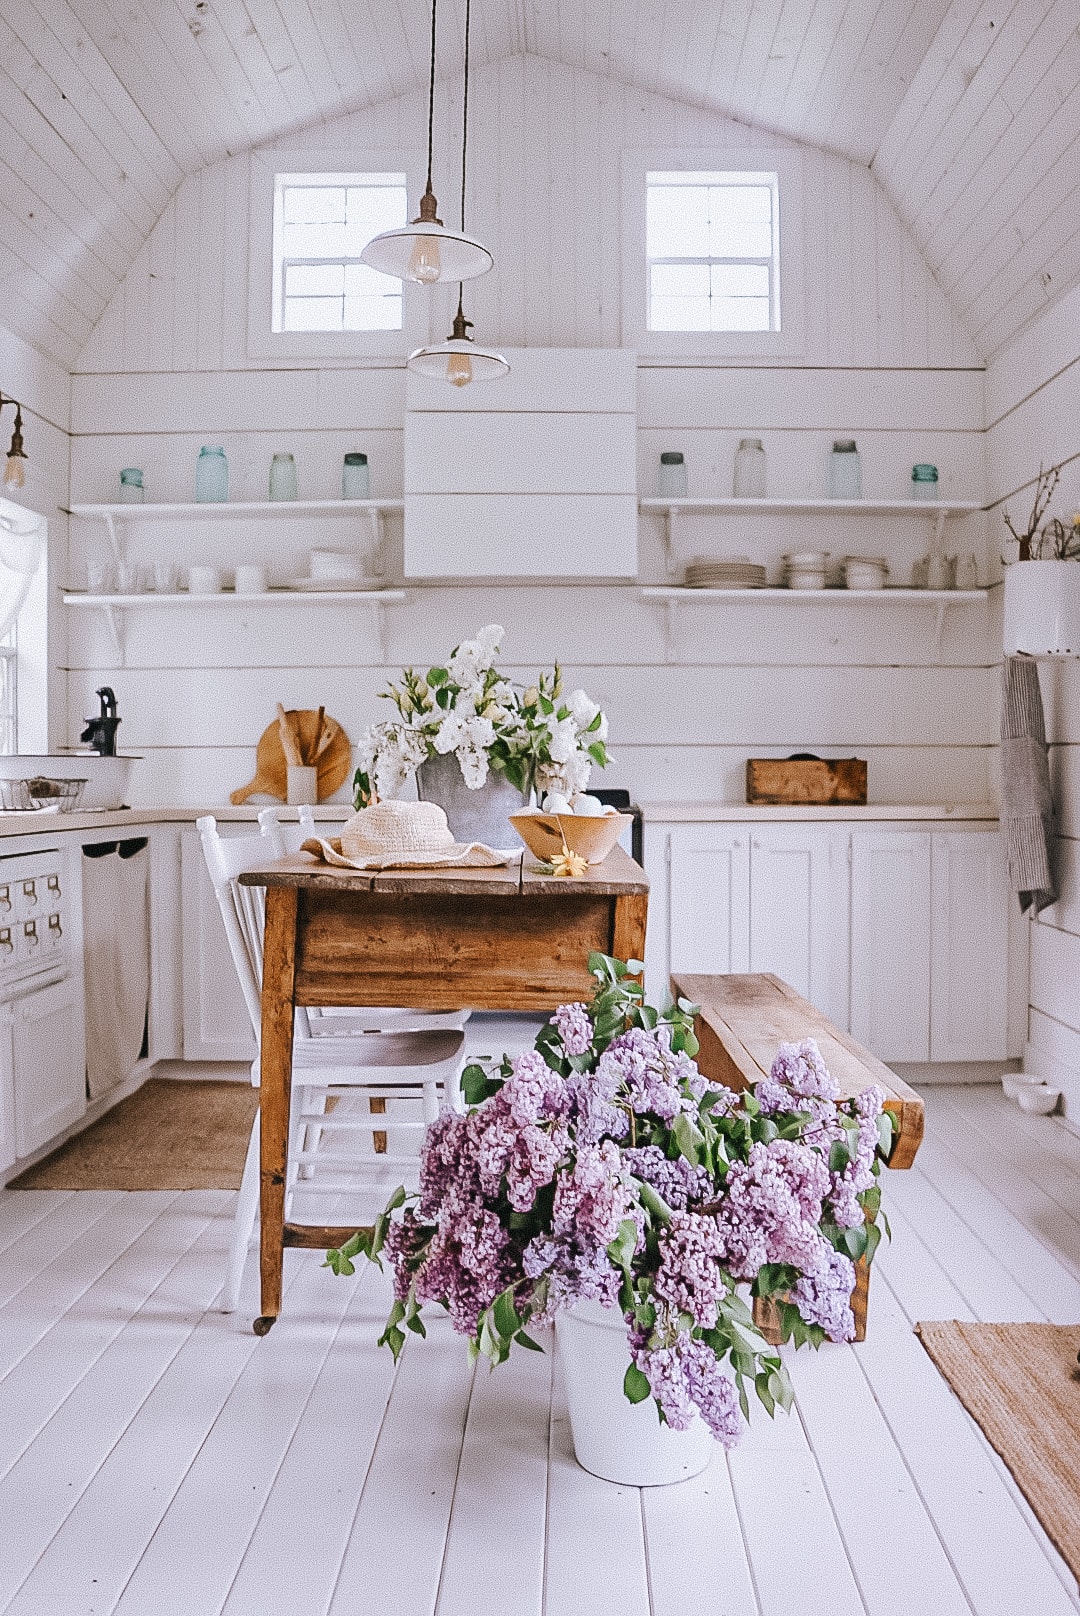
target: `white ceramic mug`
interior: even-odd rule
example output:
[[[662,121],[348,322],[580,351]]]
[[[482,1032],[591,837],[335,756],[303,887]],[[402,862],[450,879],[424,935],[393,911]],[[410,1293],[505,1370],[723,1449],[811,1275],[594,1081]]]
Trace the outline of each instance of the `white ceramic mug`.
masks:
[[[188,576],[188,586],[190,594],[212,594],[220,592],[222,587],[222,574],[219,568],[201,565],[189,567]]]
[[[340,581],[354,580],[361,576],[361,564],[358,558],[350,553],[323,549],[313,549],[310,553],[310,575],[312,579]]]
[[[235,589],[237,594],[254,595],[266,592],[267,582],[266,570],[264,566],[256,564],[243,564],[237,566],[235,570]]]

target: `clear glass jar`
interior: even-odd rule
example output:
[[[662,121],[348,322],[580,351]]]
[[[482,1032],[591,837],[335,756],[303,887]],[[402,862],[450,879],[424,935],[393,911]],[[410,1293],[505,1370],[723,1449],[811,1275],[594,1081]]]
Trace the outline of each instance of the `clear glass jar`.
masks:
[[[344,457],[342,479],[342,498],[346,500],[370,498],[370,481],[368,459],[366,453],[346,453]]]
[[[741,439],[735,456],[733,490],[735,498],[764,498],[766,494],[766,456],[761,439]]]
[[[659,497],[674,498],[686,497],[687,492],[687,471],[684,456],[681,452],[668,451],[661,453],[657,490]]]
[[[934,501],[938,499],[938,472],[936,466],[928,463],[918,463],[913,466],[911,475],[913,500]]]
[[[828,497],[833,499],[856,500],[862,498],[861,460],[854,440],[835,440],[830,457],[829,468]]]
[[[125,468],[120,471],[119,503],[139,504],[144,502],[145,496],[142,470],[138,468]]]
[[[280,452],[273,454],[269,474],[269,501],[289,501],[296,500],[298,491],[295,459],[291,453]]]
[[[220,446],[202,446],[197,459],[195,475],[195,499],[197,503],[227,502],[228,497],[228,465],[224,449]]]

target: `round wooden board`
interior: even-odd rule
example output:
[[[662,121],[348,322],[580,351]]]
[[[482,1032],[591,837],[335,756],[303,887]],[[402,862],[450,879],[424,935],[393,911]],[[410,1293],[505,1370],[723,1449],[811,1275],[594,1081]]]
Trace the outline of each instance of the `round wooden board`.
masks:
[[[279,724],[276,718],[261,735],[256,750],[256,773],[250,784],[231,792],[230,801],[239,806],[256,794],[270,795],[284,802],[287,797],[287,765],[281,742]],[[326,727],[333,727],[333,736],[317,761],[317,794],[319,802],[325,801],[344,783],[352,765],[351,742],[341,726],[328,716],[323,720]],[[302,755],[314,744],[319,718],[317,710],[289,710],[288,715],[298,736]]]

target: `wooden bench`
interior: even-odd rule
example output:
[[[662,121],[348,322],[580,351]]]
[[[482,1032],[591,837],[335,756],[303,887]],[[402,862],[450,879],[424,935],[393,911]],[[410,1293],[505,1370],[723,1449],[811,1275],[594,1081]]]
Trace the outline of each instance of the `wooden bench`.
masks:
[[[875,1083],[886,1092],[885,1107],[894,1117],[895,1133],[888,1164],[892,1168],[909,1168],[913,1163],[924,1132],[924,1105],[919,1095],[876,1057],[829,1021],[826,1016],[775,974],[761,973],[706,976],[679,973],[671,978],[671,993],[701,1006],[694,1025],[700,1046],[697,1062],[705,1077],[739,1091],[752,1085],[768,1073],[780,1043],[814,1038],[843,1098],[852,1098]],[[865,1338],[869,1275],[866,1263],[859,1263],[853,1300],[857,1341]],[[755,1303],[755,1317],[767,1336],[774,1337],[771,1303]]]

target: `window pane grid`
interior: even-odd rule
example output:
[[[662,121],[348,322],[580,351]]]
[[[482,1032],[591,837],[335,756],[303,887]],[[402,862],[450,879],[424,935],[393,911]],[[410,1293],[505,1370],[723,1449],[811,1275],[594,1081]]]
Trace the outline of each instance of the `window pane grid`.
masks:
[[[274,301],[272,326],[275,331],[382,331],[403,329],[402,283],[365,266],[358,257],[372,236],[407,223],[407,194],[404,174],[346,175],[289,175],[277,175],[275,190],[274,236]]]
[[[646,225],[648,276],[648,328],[666,331],[779,331],[777,195],[777,175],[764,173],[722,175],[689,173],[648,174],[646,190]]]

